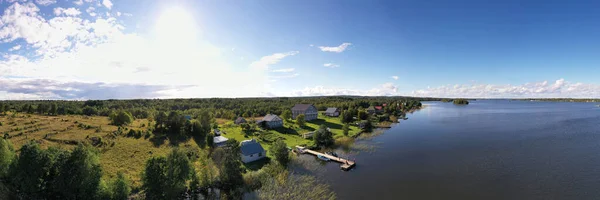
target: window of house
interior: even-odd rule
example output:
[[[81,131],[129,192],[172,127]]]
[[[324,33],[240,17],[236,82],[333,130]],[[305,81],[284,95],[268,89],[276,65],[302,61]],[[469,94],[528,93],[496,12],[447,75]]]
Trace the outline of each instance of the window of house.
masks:
[[[253,157],[253,154],[251,154],[250,157]]]
[[[261,157],[262,157],[262,152],[260,152],[258,156]]]

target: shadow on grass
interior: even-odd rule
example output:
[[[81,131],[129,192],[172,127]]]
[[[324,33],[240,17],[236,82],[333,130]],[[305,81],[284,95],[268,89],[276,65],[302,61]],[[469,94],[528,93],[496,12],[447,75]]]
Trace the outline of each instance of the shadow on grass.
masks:
[[[173,146],[177,146],[180,144],[179,143],[188,141],[190,138],[186,136],[178,134],[172,134],[158,133],[154,133],[154,137],[153,135],[149,140],[155,147],[158,147],[164,144],[166,140],[168,140],[170,145]]]
[[[256,171],[260,169],[265,165],[269,163],[271,159],[268,157],[264,157],[266,158],[262,159],[252,162],[243,164],[246,169],[252,171]]]
[[[278,127],[280,128],[271,129],[274,130],[282,134],[298,134],[297,130],[287,127]]]
[[[315,124],[321,126],[319,125],[324,125],[329,128],[332,129],[342,129],[343,125],[341,124],[332,123],[322,119],[316,119],[311,121],[307,123],[310,123]]]

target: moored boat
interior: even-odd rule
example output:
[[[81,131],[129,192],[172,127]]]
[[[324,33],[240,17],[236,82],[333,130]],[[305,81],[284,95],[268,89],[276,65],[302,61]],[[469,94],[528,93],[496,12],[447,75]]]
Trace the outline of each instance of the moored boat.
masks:
[[[317,155],[318,158],[324,161],[330,161],[330,159],[326,157],[321,155]]]

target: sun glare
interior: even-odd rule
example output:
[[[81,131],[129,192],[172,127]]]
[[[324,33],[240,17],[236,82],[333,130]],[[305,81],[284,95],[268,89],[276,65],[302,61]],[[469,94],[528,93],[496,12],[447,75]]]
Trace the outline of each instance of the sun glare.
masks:
[[[155,29],[158,40],[167,41],[171,43],[188,43],[194,40],[197,36],[197,31],[196,24],[192,15],[186,10],[180,7],[173,7],[163,11],[160,15],[156,22]]]

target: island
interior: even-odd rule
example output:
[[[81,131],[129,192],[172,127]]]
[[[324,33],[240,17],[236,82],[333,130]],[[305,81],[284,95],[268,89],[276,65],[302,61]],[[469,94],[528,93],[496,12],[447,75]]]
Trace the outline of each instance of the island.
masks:
[[[467,105],[470,103],[465,99],[454,99],[453,102],[455,105]]]

